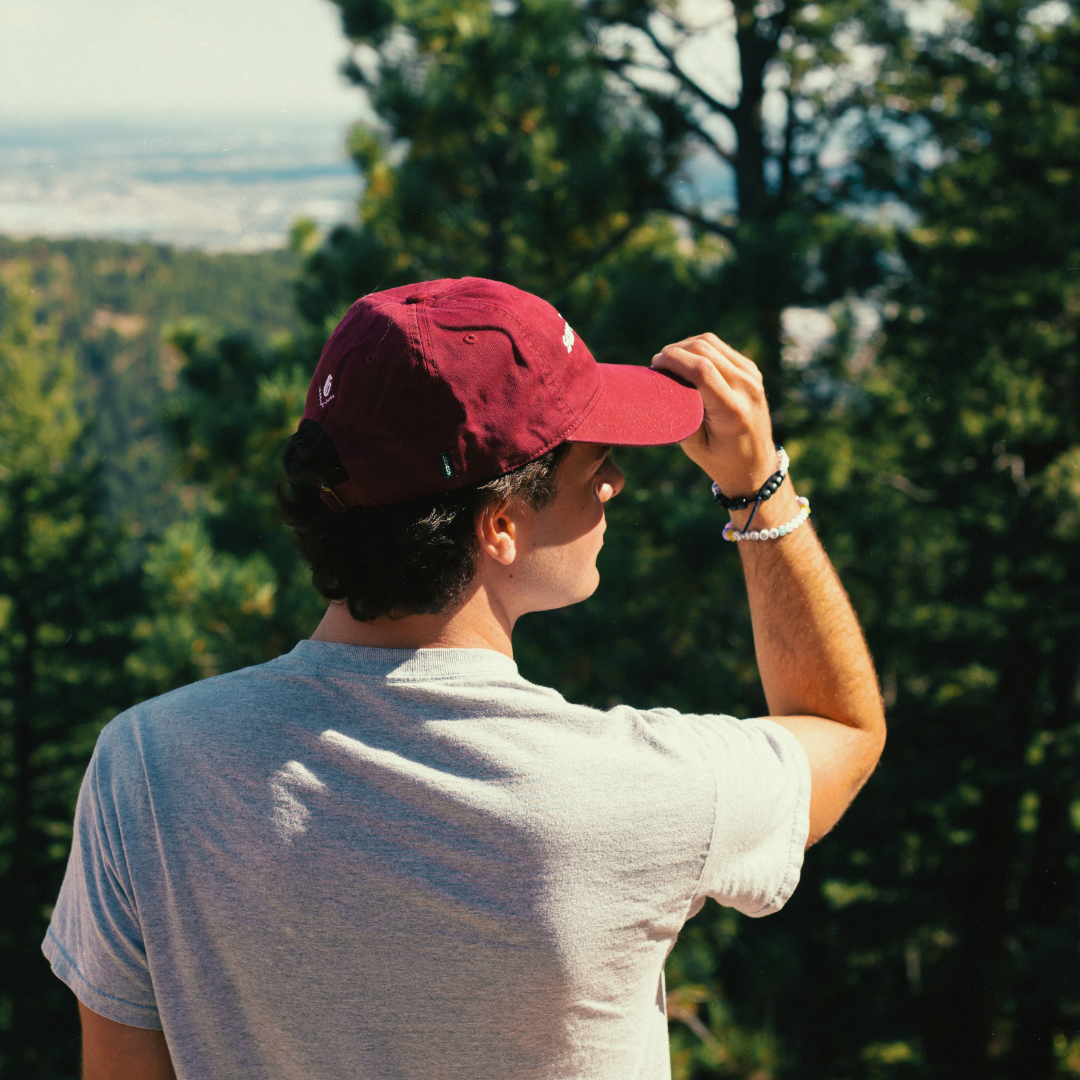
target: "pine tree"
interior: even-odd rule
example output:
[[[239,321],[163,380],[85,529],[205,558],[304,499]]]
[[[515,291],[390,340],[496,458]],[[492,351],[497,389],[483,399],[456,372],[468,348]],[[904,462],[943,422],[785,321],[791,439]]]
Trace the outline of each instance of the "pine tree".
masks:
[[[782,312],[792,306],[823,305],[854,290],[861,291],[881,278],[877,257],[884,237],[872,218],[848,212],[853,204],[873,203],[881,195],[875,172],[845,152],[861,120],[876,114],[882,104],[874,78],[911,36],[901,8],[855,0],[735,0],[721,4],[677,4],[659,0],[588,0],[583,7],[594,27],[608,68],[667,145],[683,153],[666,191],[662,208],[697,237],[711,237],[723,250],[723,262],[699,300],[708,313],[716,312],[717,328],[759,364],[774,399],[781,397]]]
[[[379,122],[355,126],[350,147],[366,181],[356,227],[336,229],[312,260],[300,294],[301,310],[318,328],[335,320],[358,295],[399,284],[442,276],[484,276],[508,281],[556,300],[579,275],[619,247],[663,197],[665,181],[678,160],[679,146],[656,138],[608,83],[598,50],[579,7],[570,0],[522,0],[504,5],[485,0],[413,0],[392,6],[360,0],[338,0],[345,31],[358,47],[347,73],[364,91]]]
[[[1080,631],[1076,544],[1080,519],[1080,270],[1080,169],[1080,17],[1075,4],[1037,7],[995,2],[977,4],[899,59],[882,93],[894,123],[918,124],[930,168],[894,155],[880,160],[917,222],[897,237],[894,278],[880,299],[884,330],[862,357],[857,392],[830,428],[810,413],[803,467],[817,475],[821,527],[863,609],[890,703],[891,745],[863,804],[817,859],[822,898],[837,914],[803,912],[818,942],[802,952],[804,967],[836,988],[827,1005],[845,1015],[845,1025],[826,1031],[820,997],[805,995],[807,1076],[881,1070],[889,1053],[914,1075],[945,1079],[1071,1076],[1080,1071],[1080,975],[1075,946],[1080,923],[1078,666]]]
[[[179,389],[167,405],[164,420],[180,459],[175,472],[189,494],[189,514],[169,525],[150,546],[143,570],[149,610],[133,627],[138,647],[127,663],[145,693],[159,693],[185,683],[276,657],[314,630],[325,606],[311,586],[309,569],[302,563],[276,511],[275,490],[284,440],[295,431],[303,410],[309,376],[290,343],[259,350],[248,335],[234,334],[215,340],[194,326],[184,323],[171,329],[171,342],[185,360],[178,373]]]
[[[88,425],[77,402],[77,373],[72,354],[57,347],[55,325],[37,320],[32,285],[19,263],[0,263],[0,747],[3,753],[0,768],[0,1068],[6,1076],[71,1077],[77,1070],[78,1045],[73,1021],[74,997],[51,973],[39,949],[66,864],[77,790],[99,729],[109,718],[130,703],[131,689],[124,672],[130,618],[140,603],[136,577],[123,563],[123,537],[102,518],[103,489],[97,464],[85,458]]]

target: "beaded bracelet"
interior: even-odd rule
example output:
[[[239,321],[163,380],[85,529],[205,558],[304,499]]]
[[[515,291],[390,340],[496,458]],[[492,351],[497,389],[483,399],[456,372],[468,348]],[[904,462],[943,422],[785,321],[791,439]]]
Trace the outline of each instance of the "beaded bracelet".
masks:
[[[778,470],[770,476],[755,495],[729,498],[722,493],[717,483],[712,483],[712,495],[718,505],[728,510],[740,510],[754,504],[745,529],[749,529],[762,502],[767,501],[782,485],[789,469],[788,455],[782,446],[777,444]]]
[[[760,540],[766,540],[777,539],[790,533],[799,528],[808,518],[811,512],[808,499],[800,496],[797,500],[801,511],[793,518],[781,526],[768,529],[739,532],[731,521],[724,526],[723,533],[724,539],[729,541]]]
[[[766,501],[778,490],[787,474],[790,465],[787,453],[782,446],[777,445],[778,469],[763,485],[759,491],[752,495],[731,497],[725,496],[715,482],[711,485],[714,500],[725,510],[740,510],[745,509],[751,505]]]

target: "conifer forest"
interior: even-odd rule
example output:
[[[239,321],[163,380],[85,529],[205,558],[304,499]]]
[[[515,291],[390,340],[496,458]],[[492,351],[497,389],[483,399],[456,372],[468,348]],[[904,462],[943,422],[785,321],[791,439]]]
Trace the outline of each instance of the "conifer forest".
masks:
[[[129,705],[182,684],[278,656],[312,631],[324,608],[275,510],[281,442],[295,430],[322,343],[358,295],[423,279],[475,275],[505,280],[550,299],[601,361],[647,364],[665,343],[711,329],[759,364],[799,491],[860,615],[877,665],[890,727],[884,759],[847,818],[807,855],[801,884],[783,913],[752,921],[710,902],[685,928],[666,968],[672,1068],[675,1080],[1046,1080],[1080,1073],[1080,4],[1073,0],[334,0],[352,50],[347,74],[375,118],[344,133],[364,186],[352,220],[325,233],[300,218],[285,251],[220,255],[104,240],[0,240],[0,1076],[71,1080],[79,1073],[75,999],[52,974],[39,949],[65,867],[77,788],[101,726]],[[763,714],[741,569],[703,475],[676,447],[616,451],[628,486],[610,505],[599,592],[577,607],[527,616],[514,639],[521,673],[579,703]],[[723,25],[727,51],[703,54],[694,41]]]

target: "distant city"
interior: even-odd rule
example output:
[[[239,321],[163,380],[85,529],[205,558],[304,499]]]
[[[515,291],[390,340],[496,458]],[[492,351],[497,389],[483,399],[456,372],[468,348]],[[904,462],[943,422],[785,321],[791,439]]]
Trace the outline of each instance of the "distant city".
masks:
[[[331,119],[229,119],[211,123],[188,121],[140,123],[130,119],[31,123],[0,116],[0,233],[19,238],[38,236],[54,239],[76,236],[152,241],[211,251],[256,251],[285,246],[291,224],[299,217],[311,217],[322,229],[353,217],[363,181],[344,149],[348,125],[339,116]],[[721,214],[734,206],[733,176],[703,154],[687,161],[673,185],[674,201]]]
[[[284,246],[291,223],[300,216],[312,217],[323,228],[351,217],[361,188],[360,176],[345,151],[346,126],[339,119],[299,121],[295,119],[222,120],[212,124],[185,122],[142,124],[131,120],[33,123],[0,118],[0,233],[17,237],[42,236],[53,238],[85,236],[154,241],[213,251],[254,251]]]

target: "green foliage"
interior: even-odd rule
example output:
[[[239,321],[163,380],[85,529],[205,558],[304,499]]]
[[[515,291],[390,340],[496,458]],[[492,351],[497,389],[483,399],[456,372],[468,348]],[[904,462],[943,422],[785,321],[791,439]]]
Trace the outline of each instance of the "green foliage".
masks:
[[[170,525],[150,547],[143,569],[152,612],[135,626],[139,649],[128,660],[128,669],[152,693],[279,655],[315,628],[322,608],[288,535],[278,519],[274,493],[283,441],[298,427],[310,376],[289,348],[260,352],[246,335],[228,335],[212,343],[191,326],[175,328],[170,342],[184,358],[179,375],[181,389],[170,401],[164,418],[180,456],[176,469],[192,496],[186,517]]]
[[[266,624],[277,608],[277,582],[272,565],[259,551],[243,559],[214,548],[200,519],[176,522],[153,544],[143,565],[151,614],[139,619],[133,633],[141,647],[127,659],[127,669],[151,692],[162,692],[179,685],[262,661],[267,656]]]
[[[177,386],[184,353],[161,338],[163,328],[177,319],[248,332],[261,344],[296,327],[290,295],[296,255],[221,256],[105,241],[15,242],[0,237],[0,882],[0,1075],[58,1078],[77,1074],[78,1041],[73,998],[45,965],[39,950],[67,857],[75,799],[87,760],[103,723],[139,698],[193,678],[266,657],[265,612],[282,598],[263,555],[243,559],[211,552],[197,522],[183,519],[206,500],[201,490],[183,480],[159,412]],[[138,558],[155,534],[143,591]],[[284,588],[285,604],[304,589],[303,581]],[[182,564],[185,545],[196,550],[185,578]],[[263,423],[273,411],[270,405],[257,415]]]
[[[102,516],[100,472],[86,454],[87,426],[77,407],[77,370],[71,351],[60,347],[56,325],[35,319],[31,276],[9,261],[0,273],[3,321],[0,325],[0,823],[0,1069],[7,1075],[74,1075],[78,1045],[72,1038],[40,1037],[47,1017],[70,1019],[74,1002],[41,960],[39,948],[67,858],[75,795],[101,725],[128,703],[130,692],[121,671],[128,646],[128,615],[138,603],[137,581],[119,565],[123,536]]]
[[[881,301],[885,324],[859,381],[860,398],[831,421],[827,438],[813,434],[820,421],[807,409],[801,468],[822,478],[814,493],[825,536],[862,607],[891,705],[891,745],[879,774],[856,812],[818,856],[824,900],[851,912],[843,950],[831,955],[832,981],[846,988],[828,1001],[861,1036],[833,1053],[855,1070],[857,1045],[910,1045],[910,1075],[1011,1077],[1054,1075],[1057,1051],[1077,1036],[1080,971],[1075,942],[1080,913],[1076,823],[1070,809],[1080,797],[1077,685],[1080,626],[1072,530],[1080,439],[1077,322],[1080,299],[1080,228],[1074,209],[1080,190],[1075,164],[1080,118],[1080,27],[1075,12],[1057,29],[1039,29],[1021,5],[986,4],[905,60],[905,77],[889,87],[945,158],[915,184],[899,169],[893,173],[920,221],[898,240],[903,266]],[[828,460],[846,440],[851,467],[840,482],[830,480]]]
[[[721,241],[729,257],[704,295],[719,312],[719,329],[756,360],[774,397],[780,394],[781,313],[791,305],[826,304],[852,290],[862,290],[881,279],[877,255],[886,237],[871,215],[849,213],[852,201],[874,200],[879,194],[874,160],[840,162],[839,148],[850,142],[855,125],[878,107],[879,97],[868,73],[889,44],[906,37],[899,6],[870,4],[862,0],[778,0],[774,3],[734,0],[728,5],[679,5],[653,0],[588,0],[584,7],[600,40],[610,71],[669,146],[685,148],[688,156],[668,187],[662,206],[697,236]],[[738,69],[700,62],[706,49],[719,51],[733,45]]]
[[[106,240],[14,241],[0,236],[0,266],[12,267],[31,281],[34,317],[55,327],[61,347],[72,351],[79,371],[78,389],[82,407],[94,412],[95,424],[87,436],[87,452],[102,462],[111,515],[123,519],[125,529],[133,539],[157,533],[182,511],[182,493],[175,482],[169,443],[158,418],[166,399],[175,389],[182,355],[162,338],[171,323],[197,318],[217,332],[248,332],[263,348],[277,335],[294,332],[299,328],[291,300],[297,257],[293,252],[212,255],[148,244],[130,244]]]
[[[485,0],[410,0],[392,5],[374,5],[364,0],[337,0],[345,30],[360,47],[348,73],[366,92],[382,125],[355,127],[351,149],[366,178],[357,227],[337,229],[310,263],[300,308],[311,323],[335,322],[355,297],[371,290],[434,277],[477,275],[505,280],[555,298],[583,272],[619,246],[663,196],[664,184],[678,157],[678,145],[657,139],[608,85],[600,56],[579,8],[572,0],[521,0],[502,9]]]

